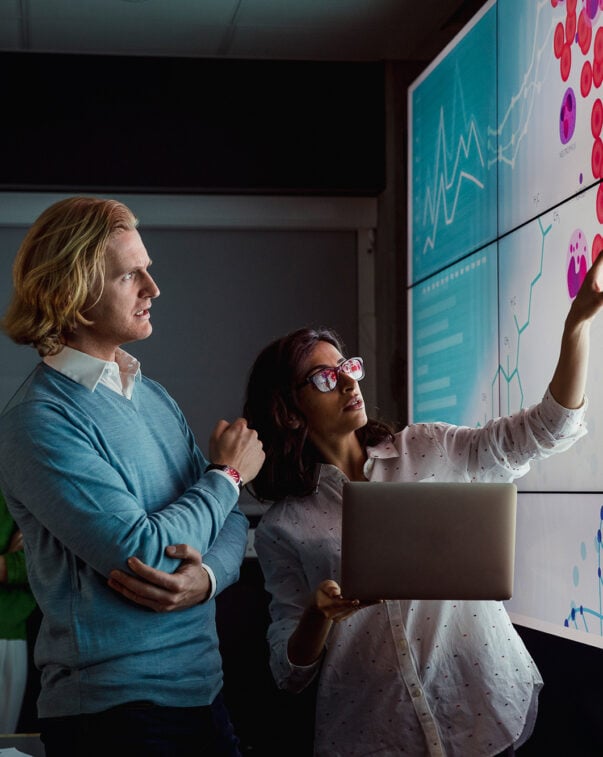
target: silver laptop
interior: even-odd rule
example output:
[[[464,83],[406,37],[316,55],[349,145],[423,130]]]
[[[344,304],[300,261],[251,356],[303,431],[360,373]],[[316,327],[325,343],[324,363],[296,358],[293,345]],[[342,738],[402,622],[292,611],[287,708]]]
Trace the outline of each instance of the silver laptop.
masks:
[[[347,482],[343,489],[341,584],[343,597],[363,599],[474,599],[503,600],[511,597],[513,590],[517,488],[512,483],[429,483]]]

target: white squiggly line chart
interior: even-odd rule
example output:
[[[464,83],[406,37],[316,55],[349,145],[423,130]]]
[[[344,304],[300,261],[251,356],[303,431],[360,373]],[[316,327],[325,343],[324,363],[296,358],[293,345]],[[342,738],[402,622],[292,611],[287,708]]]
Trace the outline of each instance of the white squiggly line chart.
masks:
[[[511,96],[499,124],[496,128],[488,128],[488,137],[495,137],[496,145],[495,150],[489,149],[489,155],[493,153],[494,158],[489,159],[488,165],[492,166],[495,162],[507,164],[511,169],[515,167],[521,144],[528,132],[534,110],[537,97],[542,91],[543,83],[546,79],[546,72],[541,72],[541,67],[550,68],[552,64],[550,53],[551,43],[555,25],[555,20],[549,17],[549,28],[543,35],[543,43],[538,43],[540,24],[544,26],[547,22],[547,18],[542,16],[542,11],[550,5],[550,0],[544,0],[537,5],[535,31],[532,42],[532,49],[518,91]],[[518,125],[503,143],[505,129],[517,107],[522,115],[517,119]],[[489,148],[492,143],[488,140]]]
[[[465,181],[471,182],[479,189],[484,189],[484,182],[474,174],[459,167],[463,157],[466,161],[472,155],[472,146],[475,150],[480,164],[483,168],[485,163],[479,137],[476,120],[471,119],[468,125],[467,136],[459,136],[456,147],[453,151],[455,158],[450,170],[447,165],[446,126],[443,106],[440,110],[440,117],[435,155],[433,190],[427,186],[424,203],[423,224],[431,226],[431,232],[427,236],[422,250],[423,254],[434,249],[440,220],[440,208],[443,212],[444,223],[448,226],[454,222],[462,186]],[[454,191],[452,202],[448,202],[447,198],[449,192],[453,187]]]

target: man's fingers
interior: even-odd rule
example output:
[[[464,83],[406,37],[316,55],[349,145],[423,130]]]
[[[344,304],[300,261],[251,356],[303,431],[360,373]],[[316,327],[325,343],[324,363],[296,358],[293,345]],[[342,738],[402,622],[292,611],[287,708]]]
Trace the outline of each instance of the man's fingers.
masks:
[[[169,557],[188,561],[195,564],[202,564],[202,557],[198,550],[187,544],[177,544],[175,545],[171,545],[166,548],[166,553]]]
[[[156,612],[169,612],[175,609],[180,598],[178,594],[160,587],[145,583],[120,571],[113,571],[108,580],[108,586],[119,593],[126,598],[140,605],[148,608]]]
[[[225,420],[221,418],[216,424],[211,434],[211,439],[217,440],[231,424]]]
[[[120,581],[110,577],[108,581],[108,586],[116,591],[126,598],[138,604],[149,608],[156,611],[159,609],[156,601],[130,590],[125,584]]]
[[[147,565],[135,557],[128,558],[128,566],[136,575],[145,580],[162,587],[168,588],[172,585],[171,576],[172,575],[155,569]]]

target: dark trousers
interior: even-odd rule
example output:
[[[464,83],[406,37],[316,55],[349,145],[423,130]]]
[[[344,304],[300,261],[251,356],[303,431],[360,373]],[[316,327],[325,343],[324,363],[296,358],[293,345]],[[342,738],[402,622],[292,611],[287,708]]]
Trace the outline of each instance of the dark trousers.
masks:
[[[204,707],[160,707],[141,702],[122,705],[99,713],[40,719],[41,739],[44,743],[46,757],[130,757],[237,757],[241,757],[238,741],[221,694],[217,696],[212,705]]]

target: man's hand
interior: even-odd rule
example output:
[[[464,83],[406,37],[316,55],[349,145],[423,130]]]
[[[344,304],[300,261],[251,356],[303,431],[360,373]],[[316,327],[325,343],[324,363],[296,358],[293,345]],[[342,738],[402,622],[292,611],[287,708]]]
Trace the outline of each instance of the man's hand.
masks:
[[[166,555],[182,561],[174,573],[168,573],[150,567],[135,557],[128,559],[128,565],[137,577],[116,569],[111,572],[108,582],[110,587],[130,600],[158,612],[169,612],[188,608],[200,603],[208,598],[211,590],[209,575],[203,566],[201,554],[191,546],[184,544],[166,547]]]
[[[212,463],[229,465],[238,471],[244,484],[249,483],[257,474],[265,459],[265,454],[255,430],[248,427],[245,419],[239,418],[232,423],[222,420],[218,421],[210,437],[209,448],[209,458]]]
[[[24,546],[22,531],[18,530],[13,533],[10,541],[8,546],[7,553],[12,553],[18,551],[23,550]]]

